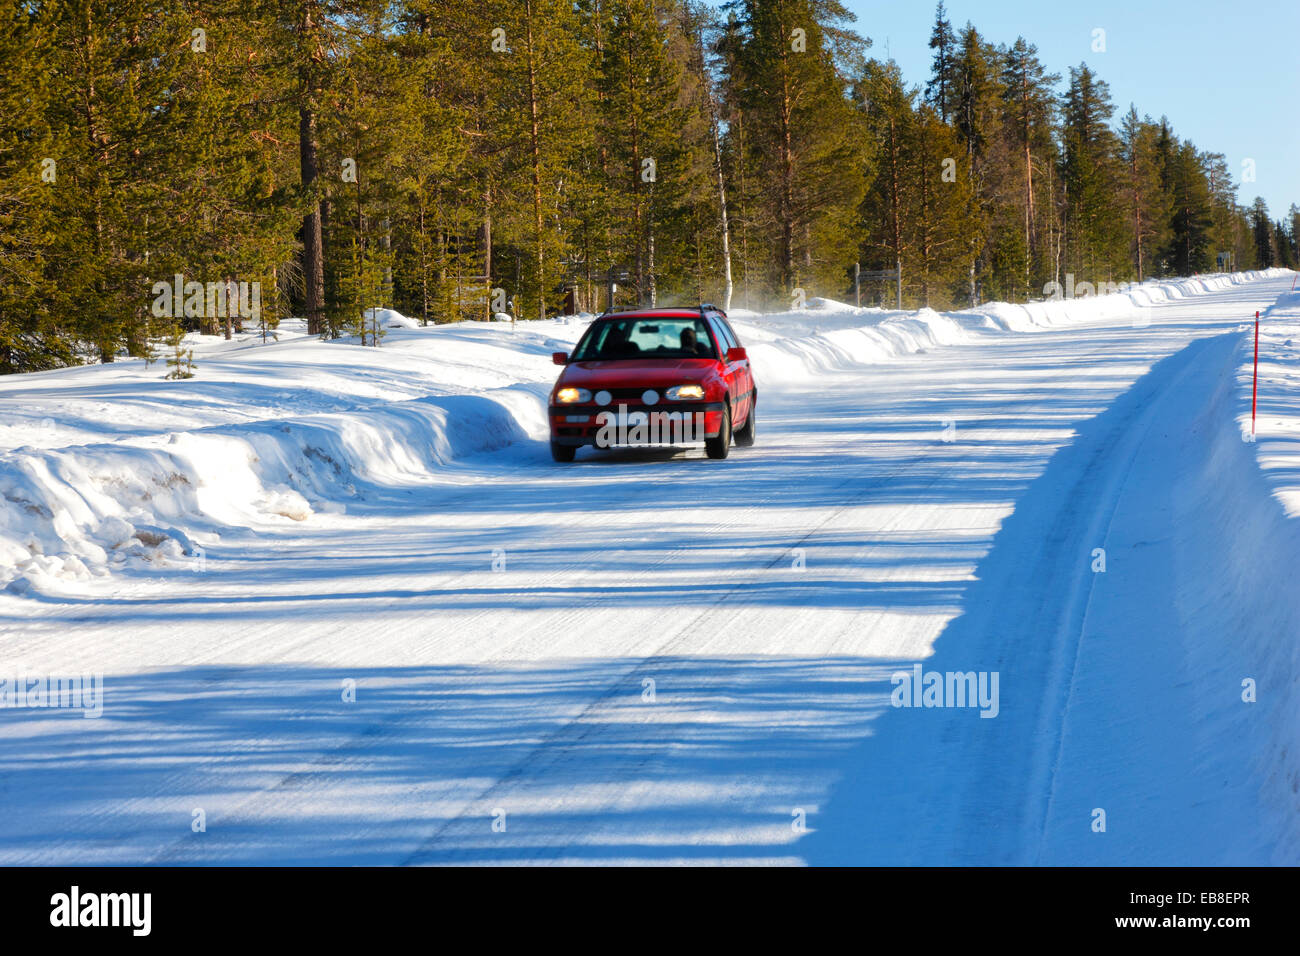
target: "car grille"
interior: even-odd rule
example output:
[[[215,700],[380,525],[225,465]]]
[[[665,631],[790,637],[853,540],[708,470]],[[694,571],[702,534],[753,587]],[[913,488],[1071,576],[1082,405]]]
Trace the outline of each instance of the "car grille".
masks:
[[[622,387],[603,389],[611,394],[612,402],[632,400],[640,401],[641,397],[647,389],[646,387]],[[592,389],[593,395],[602,390],[602,389]],[[654,389],[657,391],[662,395],[662,390]]]

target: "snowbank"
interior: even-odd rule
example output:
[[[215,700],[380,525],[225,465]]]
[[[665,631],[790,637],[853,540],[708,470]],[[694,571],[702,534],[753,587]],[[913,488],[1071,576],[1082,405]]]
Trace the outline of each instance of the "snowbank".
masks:
[[[21,449],[0,460],[0,582],[19,594],[33,584],[48,586],[105,575],[116,564],[201,567],[204,543],[215,539],[223,525],[255,528],[306,520],[318,512],[341,513],[352,501],[365,500],[367,488],[418,486],[436,469],[466,455],[502,448],[546,426],[538,391],[522,386],[481,395],[436,397],[379,405],[362,413],[330,414],[195,430],[133,443],[83,445],[64,449]]]
[[[382,349],[304,339],[267,345],[207,340],[198,356],[199,377],[182,383],[164,381],[158,367],[132,361],[0,379],[0,395],[9,407],[0,443],[0,590],[67,590],[123,566],[201,568],[204,549],[230,527],[262,529],[307,520],[317,513],[342,513],[379,489],[417,486],[460,457],[499,449],[545,432],[545,397],[555,373],[549,353],[572,346],[582,327],[538,322],[527,333],[483,324],[421,329],[392,323]]]
[[[1174,280],[1151,280],[1129,286],[1125,291],[1102,295],[1078,295],[1022,305],[991,303],[964,315],[983,316],[1001,328],[1024,331],[1037,327],[1049,327],[1069,322],[1096,321],[1130,317],[1140,322],[1151,320],[1142,310],[1164,303],[1211,293],[1249,282],[1291,274],[1289,269],[1270,269],[1240,273],[1203,275]]]
[[[824,299],[811,299],[807,310],[765,314],[735,309],[729,317],[738,325],[762,381],[792,383],[831,370],[878,362],[899,355],[918,353],[942,346],[966,343],[983,333],[1002,331],[1024,332],[1083,322],[1124,320],[1142,326],[1153,320],[1144,310],[1163,303],[1216,292],[1239,284],[1290,274],[1288,270],[1276,269],[1241,273],[1208,275],[1176,280],[1150,280],[1118,293],[1068,297],[1029,304],[991,303],[969,310],[940,313],[927,308],[909,312],[856,307]],[[1076,291],[1072,281],[1067,292]]]
[[[1274,495],[1291,518],[1300,517],[1300,290],[1281,295],[1276,303],[1261,315],[1259,339],[1259,376],[1255,447],[1258,462]],[[1243,344],[1239,379],[1243,397],[1240,422],[1243,434],[1250,432],[1250,396],[1253,370],[1254,340],[1251,326]]]
[[[1225,463],[1210,479],[1233,491],[1230,506],[1214,517],[1214,525],[1226,528],[1217,547],[1208,548],[1217,579],[1240,598],[1218,624],[1226,632],[1238,632],[1246,640],[1250,660],[1256,665],[1257,701],[1273,737],[1270,751],[1257,756],[1266,797],[1286,826],[1284,844],[1277,849],[1278,861],[1291,862],[1300,853],[1300,752],[1294,744],[1300,733],[1300,597],[1295,585],[1296,569],[1300,567],[1300,291],[1285,293],[1260,317],[1257,411],[1254,435],[1250,429],[1255,343],[1254,323],[1243,326],[1235,378],[1235,396],[1222,417],[1236,419],[1236,435],[1225,429],[1214,462]]]
[[[299,334],[293,322],[281,323],[282,341],[265,344],[251,334],[232,342],[196,339],[197,379],[164,383],[160,367],[132,361],[0,379],[7,412],[0,434],[0,587],[15,592],[73,587],[123,565],[179,566],[202,561],[203,547],[228,527],[259,528],[344,511],[378,489],[419,485],[460,457],[545,438],[545,399],[556,372],[549,353],[572,348],[590,317],[542,322],[453,324],[426,328],[390,310],[380,312],[386,332],[382,348],[323,342]],[[765,387],[811,382],[828,370],[855,367],[1005,331],[1037,329],[1074,322],[1132,317],[1142,307],[1250,281],[1266,273],[1244,273],[1147,284],[1123,294],[1020,306],[996,303],[966,312],[891,312],[814,299],[811,310],[761,315],[738,310],[732,315]],[[542,454],[535,445],[522,444],[524,454]]]

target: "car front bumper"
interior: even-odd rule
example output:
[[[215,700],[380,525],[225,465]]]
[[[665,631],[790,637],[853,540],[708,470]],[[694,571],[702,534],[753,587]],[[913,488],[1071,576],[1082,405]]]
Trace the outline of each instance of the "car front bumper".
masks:
[[[599,447],[645,447],[687,445],[717,437],[721,429],[725,405],[721,402],[681,402],[657,404],[653,406],[626,404],[616,406],[576,405],[550,405],[548,411],[551,441],[557,445],[577,447],[591,445]],[[644,427],[639,432],[640,416],[644,416]]]

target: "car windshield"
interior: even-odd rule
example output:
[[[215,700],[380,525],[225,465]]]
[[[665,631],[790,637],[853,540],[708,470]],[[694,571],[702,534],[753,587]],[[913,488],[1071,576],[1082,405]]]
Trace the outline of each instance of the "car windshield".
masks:
[[[644,359],[717,358],[714,346],[703,319],[691,317],[611,318],[598,321],[588,331],[574,353],[573,361]]]

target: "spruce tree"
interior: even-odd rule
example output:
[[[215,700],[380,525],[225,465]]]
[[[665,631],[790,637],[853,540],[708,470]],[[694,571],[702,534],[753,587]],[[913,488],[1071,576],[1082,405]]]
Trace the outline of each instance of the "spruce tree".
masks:
[[[955,62],[956,48],[956,37],[947,16],[944,3],[940,0],[936,9],[935,22],[929,41],[929,47],[933,52],[930,78],[926,86],[925,101],[935,108],[943,122],[947,123],[952,115],[957,83]]]
[[[1188,275],[1209,270],[1214,260],[1211,248],[1211,230],[1213,225],[1211,196],[1202,158],[1193,144],[1184,141],[1171,156],[1169,183],[1173,212],[1171,223],[1172,229],[1169,252],[1174,275]]]
[[[1251,209],[1252,234],[1255,246],[1256,264],[1258,268],[1263,269],[1271,268],[1276,264],[1272,225],[1265,200],[1261,197],[1256,197]]]
[[[1274,252],[1276,266],[1289,269],[1294,268],[1296,262],[1286,226],[1281,220],[1274,220],[1272,227],[1272,245]]]
[[[1300,266],[1300,206],[1294,203],[1290,207],[1288,213],[1288,232],[1291,244],[1294,262]]]

